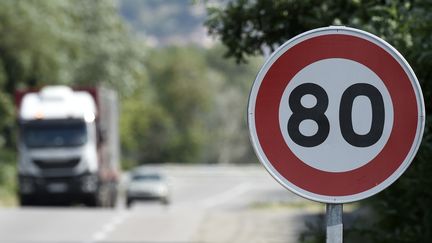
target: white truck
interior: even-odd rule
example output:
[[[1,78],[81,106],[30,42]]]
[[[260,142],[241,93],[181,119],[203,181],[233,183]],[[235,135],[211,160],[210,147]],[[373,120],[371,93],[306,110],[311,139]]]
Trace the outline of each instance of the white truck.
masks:
[[[54,203],[83,203],[89,206],[113,207],[116,201],[119,176],[119,157],[118,108],[117,97],[114,91],[99,87],[95,88],[73,89],[66,86],[47,86],[39,90],[16,91],[15,100],[18,110],[18,124],[19,128],[18,149],[18,195],[21,206]]]

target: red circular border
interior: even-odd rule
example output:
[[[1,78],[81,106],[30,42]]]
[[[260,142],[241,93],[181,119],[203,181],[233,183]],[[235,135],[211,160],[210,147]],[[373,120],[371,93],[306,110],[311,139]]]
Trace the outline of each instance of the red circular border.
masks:
[[[268,160],[281,176],[291,183],[304,190],[317,194],[328,196],[346,196],[361,193],[377,186],[389,177],[402,165],[414,142],[418,121],[418,112],[416,95],[411,82],[403,68],[394,57],[381,47],[368,40],[356,36],[341,34],[327,34],[304,40],[285,51],[270,67],[263,78],[256,97],[255,108],[255,127],[259,143]],[[279,121],[279,106],[282,95],[286,87],[295,74],[311,63],[328,58],[342,58],[355,61],[366,66],[378,75],[387,88],[393,102],[394,120],[392,131],[386,144],[379,154],[371,161],[362,167],[346,172],[328,172],[319,170],[309,166],[296,157],[286,144],[280,130]]]

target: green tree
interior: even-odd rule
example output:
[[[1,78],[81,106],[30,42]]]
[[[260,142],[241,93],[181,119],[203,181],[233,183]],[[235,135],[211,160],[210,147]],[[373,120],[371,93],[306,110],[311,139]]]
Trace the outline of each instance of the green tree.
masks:
[[[246,118],[246,111],[251,80],[255,79],[256,71],[263,60],[260,58],[250,58],[248,64],[244,64],[236,65],[234,61],[224,59],[221,53],[225,52],[225,48],[221,46],[216,46],[206,51],[206,58],[207,66],[212,69],[209,78],[213,79],[215,86],[214,92],[215,94],[212,100],[212,112],[207,115],[206,122],[206,126],[210,134],[211,139],[206,142],[205,149],[205,160],[217,163],[251,163],[257,161],[252,150],[249,140]]]
[[[129,166],[147,163],[161,162],[239,163],[255,161],[249,142],[245,119],[245,111],[249,89],[249,80],[253,79],[258,62],[253,60],[249,65],[236,66],[234,62],[223,59],[221,53],[225,50],[220,46],[209,49],[188,46],[184,47],[170,47],[163,49],[154,49],[148,53],[148,58],[145,65],[149,74],[149,81],[148,85],[140,87],[130,96],[125,98],[123,105],[122,132],[123,150]]]
[[[2,122],[0,123],[2,134],[2,139],[8,147],[12,148],[13,144],[11,130],[14,124],[13,92],[17,87],[24,86],[34,86],[37,82],[41,83],[59,79],[63,75],[67,76],[63,71],[62,66],[66,66],[69,60],[67,55],[56,55],[54,51],[59,51],[64,50],[65,39],[59,30],[66,29],[65,23],[68,23],[67,16],[60,14],[65,11],[66,5],[62,2],[55,2],[51,3],[45,2],[39,4],[34,1],[2,1],[0,4],[0,47],[0,109],[2,112]]]
[[[307,30],[330,25],[344,25],[361,28],[375,33],[398,46],[406,46],[412,43],[407,34],[409,23],[403,21],[405,18],[404,14],[410,11],[410,2],[367,0],[362,1],[358,0],[346,1],[341,0],[333,1],[326,1],[310,0],[304,1],[288,0],[266,1],[235,0],[229,2],[225,5],[208,8],[208,17],[205,23],[209,29],[209,33],[218,36],[224,44],[228,47],[227,56],[236,58],[237,61],[245,61],[246,56],[251,55],[264,54],[266,49],[273,50],[291,38]]]
[[[123,99],[122,108],[122,115],[120,125],[123,159],[125,168],[130,168],[142,164],[158,162],[166,162],[170,154],[171,148],[169,147],[170,141],[175,132],[174,122],[172,118],[155,99],[154,93],[151,89],[145,88],[146,89],[138,88],[135,93]]]
[[[385,39],[399,50],[413,67],[420,81],[423,90],[426,106],[426,114],[430,113],[432,108],[430,103],[432,88],[431,72],[432,38],[432,4],[427,1],[412,0],[398,1],[361,0],[341,1],[313,1],[281,0],[273,1],[257,0],[253,1],[243,0],[233,0],[224,5],[209,8],[206,24],[210,33],[219,37],[228,48],[226,56],[233,57],[240,62],[245,61],[248,56],[262,54],[269,50],[273,50],[281,44],[300,33],[314,28],[332,25],[343,25],[360,28],[371,32]],[[432,195],[429,189],[432,185],[430,173],[432,169],[431,160],[431,123],[428,115],[425,133],[421,147],[413,163],[404,175],[388,189],[362,203],[372,207],[375,219],[361,226],[366,227],[366,231],[358,231],[364,240],[375,242],[428,242],[432,237],[432,209],[428,206],[432,204]]]
[[[203,144],[206,133],[203,126],[202,117],[204,117],[209,108],[209,101],[212,95],[211,88],[211,83],[208,82],[207,75],[208,68],[202,54],[202,49],[192,47],[186,48],[172,47],[160,50],[157,50],[158,54],[153,56],[147,64],[151,73],[152,84],[156,91],[158,101],[164,109],[172,118],[175,128],[170,135],[170,141],[167,145],[170,149],[169,155],[165,158],[169,161],[180,162],[196,162],[200,149]]]
[[[130,37],[123,21],[117,13],[117,7],[114,1],[87,1],[83,0],[39,1],[7,0],[0,2],[0,90],[0,109],[5,117],[0,125],[0,130],[4,130],[3,135],[7,133],[6,128],[13,126],[12,95],[16,88],[37,87],[48,84],[91,85],[102,83],[115,88],[122,93],[131,92],[138,83],[146,77],[146,72],[141,63],[146,49]],[[8,146],[12,147],[11,138],[6,138]]]

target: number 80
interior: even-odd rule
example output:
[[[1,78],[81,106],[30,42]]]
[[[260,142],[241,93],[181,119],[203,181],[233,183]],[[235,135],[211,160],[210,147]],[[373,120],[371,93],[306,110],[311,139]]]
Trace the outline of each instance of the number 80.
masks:
[[[346,89],[342,95],[339,108],[339,120],[341,133],[346,142],[357,147],[368,147],[376,143],[381,137],[383,132],[385,116],[384,104],[382,96],[377,88],[367,83],[358,83],[352,85]],[[328,95],[322,87],[313,83],[304,83],[295,88],[292,92],[289,98],[289,106],[292,110],[292,114],[288,121],[287,127],[289,135],[294,142],[300,146],[309,147],[318,146],[326,140],[330,131],[330,126],[328,118],[324,114],[328,107]],[[365,96],[370,100],[372,111],[372,121],[370,130],[366,135],[358,134],[354,131],[352,121],[352,111],[354,99],[359,96]],[[300,132],[299,127],[301,122],[308,119],[315,121],[318,125],[318,130],[313,136],[305,136]],[[316,105],[310,108],[304,107],[301,103],[301,98],[308,94],[313,95],[316,99]]]

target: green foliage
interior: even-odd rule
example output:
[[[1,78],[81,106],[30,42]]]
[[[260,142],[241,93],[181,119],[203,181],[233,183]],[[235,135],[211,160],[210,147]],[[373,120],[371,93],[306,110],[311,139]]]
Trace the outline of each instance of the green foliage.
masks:
[[[431,69],[432,60],[432,3],[428,1],[412,0],[399,1],[359,0],[342,1],[286,0],[267,1],[263,0],[250,1],[246,0],[233,0],[224,5],[209,8],[209,16],[206,23],[210,33],[219,37],[228,48],[226,55],[235,58],[238,62],[245,61],[247,56],[263,54],[268,49],[272,50],[295,35],[314,28],[332,25],[343,25],[357,27],[371,32],[385,39],[398,49],[407,59],[415,71],[421,84],[425,100],[427,115],[431,110],[432,75]],[[349,231],[347,237],[354,235],[366,242],[428,242],[432,237],[432,195],[429,189],[432,185],[431,172],[432,136],[430,116],[427,116],[425,134],[417,156],[405,174],[388,189],[373,197],[362,202],[363,206],[372,207],[372,213],[356,226],[356,230]]]
[[[379,34],[383,37],[388,37],[395,41],[403,38],[400,28],[399,8],[405,8],[404,4],[398,5],[399,1],[357,0],[346,1],[342,0],[330,1],[306,0],[307,1],[287,0],[266,1],[262,0],[253,1],[243,0],[229,1],[225,7],[208,7],[209,14],[206,24],[211,34],[219,36],[224,44],[228,47],[227,56],[234,57],[239,61],[244,61],[247,55],[264,54],[266,49],[273,50],[286,41],[300,33],[315,28],[332,25],[344,25],[362,28]]]
[[[202,119],[203,114],[208,111],[209,100],[211,97],[211,85],[206,77],[207,73],[207,67],[199,50],[194,48],[189,48],[185,49],[172,47],[161,51],[158,55],[154,55],[148,65],[152,73],[153,84],[157,92],[157,98],[159,102],[167,112],[171,115],[174,122],[176,134],[172,134],[171,154],[167,157],[168,161],[172,161],[176,159],[183,161],[192,161],[196,160],[196,155],[199,150],[204,135]]]
[[[233,60],[227,60],[222,58],[222,53],[226,50],[220,46],[216,47],[207,51],[206,56],[207,65],[213,70],[210,77],[216,85],[214,92],[216,94],[212,101],[213,112],[206,117],[206,126],[211,139],[207,140],[205,152],[208,161],[223,163],[251,163],[257,161],[250,144],[248,133],[246,113],[249,92],[251,83],[254,79],[257,71],[262,62],[261,58],[250,59],[248,64],[237,65]]]
[[[0,205],[4,207],[4,204],[14,204],[14,198],[16,190],[17,183],[16,174],[16,160],[15,151],[8,149],[2,149],[0,152]]]
[[[117,15],[117,8],[113,1],[87,1],[83,0],[39,1],[7,0],[0,3],[0,110],[5,117],[0,124],[0,131],[3,131],[3,139],[9,147],[13,146],[12,135],[5,137],[13,126],[13,93],[17,88],[42,86],[46,84],[93,85],[103,82],[107,85],[116,88],[122,93],[130,92],[140,81],[146,75],[141,63],[144,48],[132,40],[127,33],[123,20]]]
[[[392,185],[389,189],[382,192],[377,196],[366,201],[365,204],[373,206],[377,214],[375,215],[376,227],[369,229],[373,242],[428,242],[432,236],[432,210],[430,206],[432,203],[432,193],[429,189],[432,185],[432,179],[430,175],[432,169],[432,165],[430,162],[432,158],[431,133],[431,122],[426,123],[426,129],[422,144],[415,159],[410,167],[398,181]]]
[[[124,168],[129,168],[141,164],[155,162],[165,162],[167,154],[170,150],[168,146],[170,139],[174,132],[174,125],[170,116],[164,111],[160,105],[146,96],[146,92],[138,92],[124,99],[122,106],[122,116],[120,122],[121,139],[123,155]]]
[[[224,60],[220,54],[223,50],[220,46],[209,50],[190,46],[188,47],[172,47],[150,51],[146,63],[149,75],[149,85],[141,89],[131,96],[126,98],[123,104],[122,130],[122,136],[124,155],[132,166],[138,164],[160,162],[212,163],[245,162],[254,162],[253,153],[250,148],[244,114],[249,88],[247,84],[253,79],[258,65],[256,61],[248,65],[237,66],[231,61]]]
[[[55,1],[21,1],[6,0],[0,2],[0,34],[0,49],[2,54],[0,58],[0,84],[4,85],[8,93],[12,93],[17,87],[37,86],[60,83],[74,85],[91,85],[103,82],[116,88],[122,87],[122,91],[136,84],[143,74],[141,70],[139,70],[145,48],[130,37],[123,21],[117,13],[117,7],[114,1],[103,1],[99,0],[91,1],[80,0],[76,1],[67,0]],[[127,87],[123,86],[127,83]]]
[[[122,19],[116,13],[116,7],[113,1],[69,1],[65,0],[59,1],[19,1],[6,0],[0,3],[0,16],[2,20],[0,26],[0,44],[2,69],[3,73],[0,75],[9,93],[18,87],[29,86],[37,86],[54,83],[75,84],[105,80],[113,82],[121,76],[120,70],[114,70],[113,66],[117,66],[121,62],[110,63],[114,60],[130,54],[125,49],[130,48],[130,41],[127,36]],[[100,66],[93,66],[96,62]],[[119,69],[124,65],[119,65]]]

